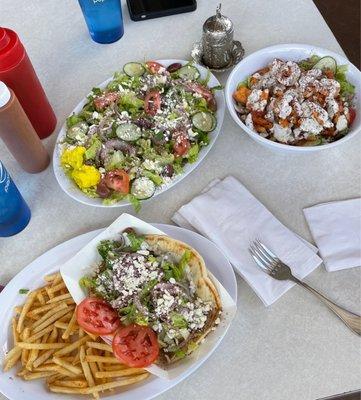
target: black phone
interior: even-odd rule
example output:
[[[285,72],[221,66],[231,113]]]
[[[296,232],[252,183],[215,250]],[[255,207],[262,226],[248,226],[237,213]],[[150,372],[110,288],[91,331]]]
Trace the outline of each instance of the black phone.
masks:
[[[133,21],[139,21],[147,19],[156,18],[176,14],[188,12],[196,10],[197,5],[196,0],[127,0],[127,5],[129,10],[130,16]]]

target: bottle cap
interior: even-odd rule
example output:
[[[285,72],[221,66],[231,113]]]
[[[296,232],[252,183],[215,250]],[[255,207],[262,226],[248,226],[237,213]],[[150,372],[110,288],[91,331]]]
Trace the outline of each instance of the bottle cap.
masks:
[[[10,69],[18,63],[22,58],[24,54],[25,50],[18,36],[15,32],[11,30],[6,28],[0,27],[0,71],[4,71]]]
[[[9,101],[11,97],[11,93],[7,86],[1,80],[0,83],[0,107],[2,107],[6,105]]]

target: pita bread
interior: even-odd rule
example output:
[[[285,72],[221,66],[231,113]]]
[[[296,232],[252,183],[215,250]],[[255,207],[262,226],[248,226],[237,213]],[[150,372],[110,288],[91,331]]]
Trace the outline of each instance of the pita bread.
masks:
[[[200,343],[203,339],[210,332],[216,321],[222,308],[220,297],[215,286],[208,275],[205,263],[201,255],[194,249],[190,246],[182,242],[163,235],[146,235],[145,238],[151,249],[156,254],[161,254],[168,253],[171,259],[175,262],[179,262],[185,251],[188,250],[191,255],[189,263],[188,262],[191,277],[196,287],[196,295],[203,300],[212,304],[212,312],[209,314],[207,322],[202,330],[192,337],[192,346],[186,349],[186,353],[189,354],[198,346],[193,346]]]

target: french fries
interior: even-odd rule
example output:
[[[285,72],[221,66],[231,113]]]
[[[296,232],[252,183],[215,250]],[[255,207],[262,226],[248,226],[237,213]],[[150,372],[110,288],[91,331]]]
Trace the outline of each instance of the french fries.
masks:
[[[149,373],[142,369],[128,367],[117,360],[113,355],[111,346],[103,342],[101,338],[80,328],[76,320],[75,304],[62,279],[60,273],[45,276],[45,286],[27,294],[26,302],[22,305],[14,308],[15,315],[11,322],[12,341],[14,347],[6,354],[3,367],[4,372],[18,365],[19,369],[16,374],[20,378],[26,381],[38,379],[43,379],[50,391],[57,393],[90,395],[97,400],[100,394],[106,391],[140,382],[148,377]]]

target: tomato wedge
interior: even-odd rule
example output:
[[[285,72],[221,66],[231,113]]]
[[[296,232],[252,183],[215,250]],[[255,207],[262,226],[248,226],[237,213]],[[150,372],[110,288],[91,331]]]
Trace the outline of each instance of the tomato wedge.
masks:
[[[133,324],[119,328],[114,337],[112,344],[113,352],[116,358],[130,367],[143,368],[149,366],[158,358],[159,352],[159,347],[156,334],[153,330],[148,327],[134,324]]]
[[[112,103],[117,101],[119,97],[119,96],[117,93],[113,92],[108,92],[110,93],[105,93],[102,95],[95,98],[94,101],[95,108],[99,111],[101,111],[106,107]]]
[[[165,67],[159,63],[154,61],[148,61],[145,63],[148,69],[152,74],[156,74],[157,73],[162,69],[166,70],[165,69]]]
[[[176,156],[181,156],[185,155],[188,151],[190,147],[190,142],[187,136],[184,132],[178,131],[177,131],[173,133],[172,137],[174,141],[173,151]]]
[[[349,111],[349,125],[353,125],[352,124],[354,121],[356,117],[356,112],[354,108],[350,108]]]
[[[145,103],[144,108],[146,113],[152,116],[156,115],[157,112],[161,105],[161,97],[159,91],[155,90],[152,90],[148,92],[147,93],[144,100]]]
[[[105,185],[110,189],[112,189],[117,192],[126,194],[129,193],[130,179],[128,174],[123,170],[119,169],[116,169],[111,171],[107,172],[104,178]]]
[[[188,89],[192,91],[201,95],[206,101],[208,106],[211,110],[215,112],[217,109],[217,104],[214,96],[211,90],[197,82],[190,82],[185,85]]]
[[[120,325],[120,321],[118,315],[106,301],[100,299],[88,297],[81,302],[77,307],[76,312],[77,323],[87,332],[98,335],[106,335],[115,332]]]

